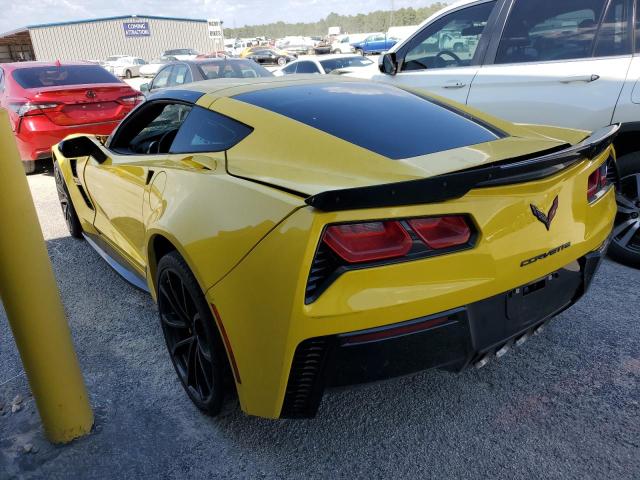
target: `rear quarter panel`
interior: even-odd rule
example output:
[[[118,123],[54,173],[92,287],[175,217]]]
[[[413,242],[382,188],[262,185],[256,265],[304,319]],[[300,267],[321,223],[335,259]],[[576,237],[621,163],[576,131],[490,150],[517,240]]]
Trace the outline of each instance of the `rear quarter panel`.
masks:
[[[293,211],[305,203],[300,197],[230,176],[225,171],[223,154],[208,154],[197,156],[180,156],[180,160],[175,158],[158,168],[147,190],[143,203],[143,219],[146,230],[146,243],[148,247],[148,261],[147,276],[150,289],[155,296],[155,259],[153,251],[153,240],[156,235],[163,236],[173,243],[190,266],[204,292],[217,282],[239,262],[270,231]],[[214,171],[197,167],[198,158],[209,165],[215,167]]]

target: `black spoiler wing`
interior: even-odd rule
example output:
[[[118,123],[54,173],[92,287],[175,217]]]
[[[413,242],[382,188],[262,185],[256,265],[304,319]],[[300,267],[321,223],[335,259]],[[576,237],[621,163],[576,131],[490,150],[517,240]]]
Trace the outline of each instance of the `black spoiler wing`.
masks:
[[[472,189],[476,188],[526,182],[550,176],[585,158],[595,158],[611,145],[621,126],[616,124],[598,130],[578,144],[540,156],[529,158],[522,157],[489,165],[459,171],[427,178],[394,183],[322,192],[304,199],[307,204],[323,211],[335,211],[433,203],[441,202],[462,197]]]

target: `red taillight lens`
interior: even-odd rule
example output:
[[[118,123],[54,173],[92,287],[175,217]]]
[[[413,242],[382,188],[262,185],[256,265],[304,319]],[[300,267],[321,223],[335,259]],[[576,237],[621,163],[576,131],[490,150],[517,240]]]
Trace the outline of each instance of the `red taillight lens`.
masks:
[[[590,203],[595,200],[599,197],[599,193],[603,191],[609,184],[607,176],[608,170],[607,164],[606,162],[593,172],[591,174],[588,179],[587,194],[587,198]]]
[[[57,108],[60,105],[56,103],[43,103],[21,102],[14,103],[10,103],[9,108],[21,117],[25,116],[41,114],[47,111]]]
[[[120,102],[126,105],[129,105],[134,106],[145,101],[145,96],[143,95],[132,95],[134,96],[129,96],[120,98]]]
[[[383,222],[374,222],[336,225],[328,227],[324,233],[323,240],[332,250],[346,261],[350,263],[368,262],[405,256],[411,248],[412,244],[411,237],[398,221],[385,221]]]
[[[466,244],[469,240],[471,236],[471,230],[464,217],[460,216],[446,216],[440,217],[416,219],[412,219],[407,222],[418,235],[430,248],[438,250]]]

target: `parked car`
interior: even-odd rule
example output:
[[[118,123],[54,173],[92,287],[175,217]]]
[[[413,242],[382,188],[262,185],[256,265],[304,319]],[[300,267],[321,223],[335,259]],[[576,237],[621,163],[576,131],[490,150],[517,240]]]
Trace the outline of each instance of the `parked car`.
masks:
[[[140,68],[148,63],[141,58],[135,57],[123,57],[105,67],[109,71],[118,77],[131,78],[140,76]]]
[[[355,41],[347,35],[343,35],[332,42],[331,49],[331,53],[336,54],[342,53],[343,54],[355,53],[355,48],[350,43]]]
[[[7,109],[19,151],[26,173],[33,173],[42,159],[51,158],[51,146],[66,136],[78,132],[99,135],[108,135],[115,127],[143,98],[139,93],[98,65],[87,63],[20,62],[0,64],[0,107]]]
[[[447,7],[423,22],[415,34],[395,46],[381,59],[380,72],[367,74],[366,78],[425,89],[511,121],[562,126],[592,131],[607,125],[621,123],[622,128],[615,142],[618,159],[618,214],[610,252],[616,259],[640,267],[640,113],[640,4],[632,10],[632,0],[583,0],[567,1],[523,0],[463,0]],[[455,43],[441,41],[444,33],[464,40],[466,47],[454,52]]]
[[[283,66],[289,62],[296,60],[297,57],[288,53],[273,49],[269,49],[263,48],[264,49],[253,50],[244,57],[245,58],[250,59],[260,64],[275,65]]]
[[[185,48],[180,49],[175,49],[167,50],[160,56],[165,57],[174,57],[179,60],[194,60],[199,54],[199,52],[193,49]]]
[[[194,83],[187,89],[170,89],[150,98],[122,122],[105,144],[90,136],[70,136],[54,148],[56,184],[71,236],[84,237],[129,282],[153,293],[170,359],[187,395],[200,410],[214,416],[221,410],[226,386],[236,386],[239,403],[246,413],[271,418],[315,416],[326,387],[373,381],[437,367],[455,371],[481,366],[521,344],[545,326],[550,318],[572,305],[588,290],[606,247],[616,211],[615,196],[605,171],[614,164],[611,142],[616,126],[594,133],[550,127],[511,124],[444,100],[388,85],[333,76],[324,80],[278,78]]]
[[[383,33],[379,33],[370,35],[363,40],[362,41],[351,44],[355,51],[357,53],[361,55],[378,54],[386,52],[399,41],[395,38],[389,37]]]
[[[144,65],[140,66],[139,72],[141,77],[154,77],[163,66],[169,63],[177,61],[177,58],[173,57],[160,57],[152,60],[148,63]]]
[[[313,48],[313,53],[316,55],[323,55],[331,53],[332,46],[331,45],[328,41],[324,40],[321,40],[317,42]]]
[[[280,76],[284,75],[306,73],[327,74],[331,73],[338,74],[346,74],[351,72],[355,69],[366,67],[369,68],[376,65],[374,61],[359,55],[325,55],[320,58],[309,58],[296,60],[273,72],[274,76]]]
[[[110,66],[118,62],[120,59],[130,57],[130,55],[112,55],[108,57],[103,61],[99,63],[103,66]]]
[[[247,78],[270,77],[274,75],[263,67],[248,59],[224,58],[215,58],[211,59],[202,59],[190,61],[179,61],[163,66],[150,83],[141,84],[140,89],[144,94],[156,92],[161,89],[178,86],[198,81],[225,78]]]

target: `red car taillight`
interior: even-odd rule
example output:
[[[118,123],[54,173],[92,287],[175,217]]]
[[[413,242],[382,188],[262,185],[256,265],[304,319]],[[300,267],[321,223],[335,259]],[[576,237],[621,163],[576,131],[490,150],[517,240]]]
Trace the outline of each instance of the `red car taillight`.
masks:
[[[600,166],[600,167],[590,174],[588,179],[587,192],[587,198],[588,202],[592,202],[601,196],[601,193],[607,188],[609,184],[607,176],[608,170],[607,161]]]
[[[472,230],[465,217],[460,215],[432,217],[408,219],[404,221],[381,221],[334,225],[327,227],[322,239],[336,254],[349,263],[375,262],[381,260],[404,257],[411,251],[415,241],[423,244],[419,249],[438,250],[466,245],[471,238]]]
[[[134,95],[132,96],[128,96],[120,98],[120,103],[127,105],[134,106],[145,101],[145,99],[144,95]]]
[[[448,248],[465,244],[468,242],[471,236],[471,230],[464,217],[458,216],[445,216],[432,218],[412,219],[408,221],[410,226],[429,247],[436,250]]]
[[[53,103],[45,103],[23,102],[9,103],[9,108],[21,117],[40,114],[56,109],[61,104]]]
[[[411,238],[407,231],[397,221],[386,221],[384,222],[375,222],[335,225],[327,228],[323,237],[324,242],[337,254],[349,263],[367,262],[392,258],[401,257],[407,254],[411,248],[412,244]]]
[[[461,251],[473,247],[477,237],[476,230],[470,217],[466,215],[445,215],[436,217],[411,218],[328,225],[323,234],[311,264],[305,292],[305,303],[309,304],[315,301],[329,285],[333,283],[337,277],[348,270],[383,264],[410,261]]]

